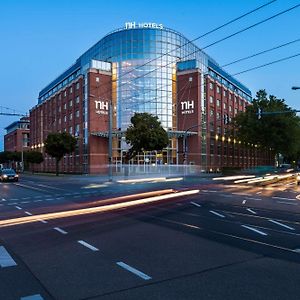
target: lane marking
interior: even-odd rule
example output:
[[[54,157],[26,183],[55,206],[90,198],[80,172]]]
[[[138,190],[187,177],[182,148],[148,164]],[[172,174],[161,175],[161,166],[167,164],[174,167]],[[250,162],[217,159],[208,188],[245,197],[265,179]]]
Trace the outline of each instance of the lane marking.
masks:
[[[52,198],[51,198],[44,199],[47,201],[51,201],[55,199]]]
[[[261,235],[267,236],[268,234],[262,231],[256,229],[252,227],[245,225],[241,225],[241,226],[257,233]]]
[[[42,219],[39,219],[37,220],[45,224],[48,223],[47,221]]]
[[[260,201],[263,199],[259,198],[247,197],[246,198],[247,200],[251,200]]]
[[[225,218],[225,216],[219,213],[212,210],[209,210],[210,213],[215,214],[215,215],[220,217]]]
[[[69,233],[64,230],[58,227],[54,227],[53,229],[65,235]]]
[[[193,202],[191,201],[190,203],[198,207],[201,207],[201,205],[195,202]]]
[[[17,264],[10,255],[7,251],[4,246],[0,246],[0,266],[4,268],[5,267],[7,267],[16,266]]]
[[[251,194],[243,193],[231,193],[234,195],[238,195],[247,196],[251,196]]]
[[[24,204],[29,203],[31,202],[28,201],[23,201],[19,203],[26,203]]]
[[[6,199],[2,198],[2,201],[8,201]]]
[[[15,206],[15,208],[19,209],[17,210],[22,210],[22,208],[18,206]]]
[[[274,220],[270,219],[269,218],[269,222],[271,222],[278,225],[286,228],[291,230],[295,230],[295,229],[289,226]]]
[[[255,194],[261,194],[263,192],[260,191]]]
[[[93,251],[99,251],[99,249],[93,246],[82,240],[78,240],[78,244],[79,243]]]
[[[251,213],[256,215],[257,213],[251,209],[249,208],[247,208],[247,211],[251,212]]]
[[[298,203],[287,202],[281,201],[277,201],[277,203],[291,205],[298,205]]]
[[[39,294],[34,294],[36,295],[31,295],[19,298],[21,299],[19,300],[44,300],[44,298]]]
[[[284,200],[293,201],[298,201],[296,199],[290,198],[280,197],[274,196],[271,198],[276,199]]]
[[[242,204],[245,204],[246,202],[246,200],[243,200]]]
[[[31,213],[27,211],[24,212],[24,213],[30,216],[32,216],[32,213]]]
[[[148,280],[153,279],[151,277],[144,273],[130,266],[123,262],[117,262],[116,264],[132,273],[136,275],[145,280]]]

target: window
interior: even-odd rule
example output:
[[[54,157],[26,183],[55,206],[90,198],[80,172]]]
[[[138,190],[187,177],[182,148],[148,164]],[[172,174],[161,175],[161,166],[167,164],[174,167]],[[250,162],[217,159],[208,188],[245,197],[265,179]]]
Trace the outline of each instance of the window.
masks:
[[[79,118],[79,110],[76,110],[75,114],[77,118],[78,116]]]
[[[213,104],[213,97],[211,96],[208,98],[210,99],[210,103]]]
[[[77,91],[80,87],[80,83],[78,81],[76,84],[76,89]]]
[[[223,106],[224,107],[222,108],[227,109],[227,105],[224,101]]]
[[[226,90],[223,90],[223,96],[226,97]]]
[[[78,105],[79,101],[79,96],[77,96],[75,100],[75,101]]]
[[[70,100],[69,103],[69,107],[72,107],[73,103],[72,105],[72,100]]]
[[[66,90],[65,89],[63,96],[64,95],[65,98],[67,94]]]
[[[72,134],[73,134],[73,129],[71,125],[69,128],[69,133]]]
[[[212,110],[210,110],[210,116],[214,116],[214,111]]]
[[[238,111],[236,107],[234,110],[235,115],[236,114],[237,114]]]
[[[69,93],[72,93],[73,92],[73,88],[71,86],[69,89]]]
[[[58,112],[61,112],[61,106],[58,107]]]
[[[98,77],[96,77],[96,82],[99,82],[100,80],[100,78]]]
[[[73,116],[72,118],[72,114],[69,115],[69,120],[72,120]]]
[[[217,100],[217,106],[220,107],[220,104],[221,102],[218,98]]]
[[[76,124],[75,129],[75,135],[78,136],[79,134],[80,129],[80,125],[78,124]]]
[[[218,111],[216,115],[218,121],[219,119],[220,121],[221,115]]]
[[[220,93],[220,88],[221,87],[217,86],[217,93]]]
[[[213,90],[213,83],[211,81],[209,84],[210,89]]]
[[[66,103],[64,103],[64,110],[66,110]]]
[[[229,112],[232,112],[232,106],[230,104],[229,108]]]
[[[61,118],[58,119],[58,124],[61,124]]]
[[[64,122],[66,122],[66,115],[64,115]]]

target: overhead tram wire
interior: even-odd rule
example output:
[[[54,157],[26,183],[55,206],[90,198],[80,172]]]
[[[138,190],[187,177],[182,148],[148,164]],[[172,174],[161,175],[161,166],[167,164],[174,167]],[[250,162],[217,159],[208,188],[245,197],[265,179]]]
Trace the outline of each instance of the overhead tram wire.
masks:
[[[300,41],[300,37],[299,39],[294,40],[287,43],[282,44],[278,46],[273,47],[268,49],[251,55],[243,58],[241,58],[221,66],[221,68],[223,68],[240,62],[246,60],[260,55],[263,54],[267,53],[280,48],[287,46]]]
[[[253,67],[254,68],[247,69],[237,73],[236,73],[231,76],[236,76],[244,73],[258,69],[264,67],[277,63],[288,60],[294,58],[298,56],[300,56],[300,53],[290,56],[282,58],[278,60],[273,61],[268,63]]]
[[[152,62],[157,60],[173,52],[174,51],[192,43],[193,42],[202,38],[227,26],[251,14],[273,3],[277,1],[278,0],[272,0],[254,9],[223,24],[187,42],[151,60],[141,65],[137,66],[129,71],[122,74],[121,75],[118,79],[119,80],[125,76],[126,75],[131,73],[136,70],[137,70],[142,67],[148,65]],[[144,75],[131,79],[134,80],[139,78],[143,78]],[[128,83],[128,81],[125,83],[120,85],[119,87],[124,85]],[[109,90],[105,91],[104,92],[104,93],[108,93],[111,91]],[[150,72],[150,73],[158,69],[160,68],[158,68],[151,71]],[[203,49],[199,49],[200,52]]]
[[[300,56],[300,53],[296,54],[291,56],[285,57],[281,59],[277,60],[261,65],[245,70],[242,71],[237,73],[233,74],[232,75],[227,72],[230,76],[237,76],[237,75],[252,71],[257,69],[261,68],[277,63],[290,59],[294,58],[295,57]],[[205,82],[198,85],[194,86],[194,88],[199,88],[205,86],[206,83]],[[145,103],[150,102],[150,101],[159,99],[160,98],[154,98],[156,99],[152,99],[149,101],[143,102]],[[208,75],[206,74],[205,74],[203,75]]]
[[[173,52],[202,38],[219,30],[243,18],[267,6],[277,1],[278,0],[272,0],[254,9],[223,24],[189,41],[155,58],[150,60],[149,61],[134,68],[126,73],[122,74],[122,76],[124,76],[131,73],[131,72],[149,64]]]
[[[191,52],[184,56],[179,59],[182,60],[199,52],[201,52],[206,49],[233,37],[237,35],[253,28],[269,21],[278,17],[295,9],[299,7],[300,7],[300,4],[298,4],[294,6],[280,12],[260,21],[255,23],[229,35],[210,44],[202,48],[198,48],[198,49],[192,52]],[[164,65],[158,67],[140,76],[138,76],[125,82],[125,83],[121,84],[118,86],[119,88],[123,86],[128,84],[128,82],[145,77],[145,76],[165,67],[170,65],[176,63],[176,59]],[[103,92],[106,94],[110,92],[110,90],[108,90]]]

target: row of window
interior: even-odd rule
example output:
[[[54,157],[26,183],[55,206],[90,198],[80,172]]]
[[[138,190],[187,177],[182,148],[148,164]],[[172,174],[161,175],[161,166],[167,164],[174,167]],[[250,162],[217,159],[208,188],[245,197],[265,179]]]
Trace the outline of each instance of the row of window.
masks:
[[[50,91],[40,98],[41,102],[42,102],[51,96],[74,80],[80,73],[80,71],[77,71],[77,72],[73,74],[66,79],[62,82],[52,89]],[[76,82],[75,87],[76,90],[79,90],[80,86],[80,82]],[[69,87],[69,92],[70,94],[73,93],[73,86]],[[66,97],[67,93],[67,88],[63,93],[64,97]],[[59,100],[61,96],[61,94],[60,93],[59,96]]]

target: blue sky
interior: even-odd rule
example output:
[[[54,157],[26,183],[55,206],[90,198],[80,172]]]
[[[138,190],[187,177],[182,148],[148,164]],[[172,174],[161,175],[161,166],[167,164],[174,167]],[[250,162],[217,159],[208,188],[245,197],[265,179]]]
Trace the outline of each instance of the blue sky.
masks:
[[[23,1],[5,0],[0,3],[1,16],[0,21],[0,63],[1,67],[0,78],[0,106],[8,107],[21,112],[26,112],[37,103],[37,96],[40,90],[69,66],[85,51],[109,32],[117,28],[123,27],[125,22],[129,21],[162,23],[166,27],[178,30],[190,40],[258,6],[268,2],[257,0],[217,0],[213,1],[195,0],[138,1],[66,0]],[[300,7],[290,12],[214,46],[207,48],[206,52],[210,55],[221,65],[272,47],[300,38]],[[300,110],[300,91],[291,91],[291,85],[300,86],[300,56],[289,60],[237,76],[236,78],[249,87],[254,95],[258,89],[265,88],[269,93],[285,99],[287,104],[296,109]],[[300,1],[278,0],[264,9],[194,43],[203,48],[208,44],[299,3]],[[300,42],[298,42],[261,56],[230,66],[226,70],[231,74],[285,57],[300,53]],[[6,126],[17,119],[16,117],[0,116],[0,151],[3,151],[3,137]]]

